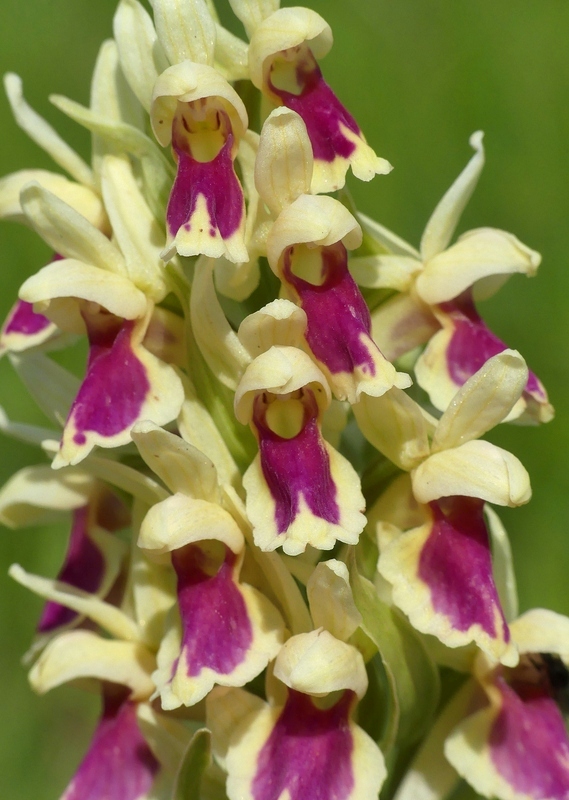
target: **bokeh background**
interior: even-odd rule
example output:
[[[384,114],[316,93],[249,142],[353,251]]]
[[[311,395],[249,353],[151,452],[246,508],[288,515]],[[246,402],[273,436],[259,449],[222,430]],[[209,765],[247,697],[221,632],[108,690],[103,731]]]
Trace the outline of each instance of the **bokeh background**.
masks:
[[[487,164],[478,188],[461,222],[460,231],[486,224],[508,230],[544,255],[538,278],[515,277],[481,309],[495,331],[511,346],[519,349],[546,385],[558,413],[554,421],[542,429],[503,427],[491,438],[518,455],[531,473],[534,495],[528,507],[500,512],[513,542],[522,610],[539,604],[569,614],[569,533],[567,529],[569,498],[569,269],[568,244],[569,194],[569,59],[566,42],[569,31],[569,4],[554,0],[519,0],[515,3],[492,0],[349,0],[311,0],[310,5],[328,20],[335,34],[335,47],[322,64],[325,76],[359,122],[376,151],[394,164],[394,172],[367,185],[350,183],[359,207],[416,245],[435,204],[471,156],[467,137],[477,128],[486,131]],[[2,707],[0,731],[0,797],[10,800],[52,800],[61,794],[86,746],[97,710],[91,699],[65,687],[39,699],[29,690],[19,659],[31,640],[41,602],[6,577],[7,566],[15,560],[31,571],[54,576],[65,547],[65,531],[56,527],[0,533],[0,688]],[[22,75],[27,99],[86,157],[88,153],[89,136],[50,106],[46,96],[55,91],[87,104],[90,75],[100,42],[110,35],[115,0],[3,0],[0,34],[0,72],[11,70]],[[4,222],[0,227],[1,274],[0,317],[4,318],[22,281],[46,262],[50,251],[30,230]],[[0,97],[0,175],[26,167],[51,167],[48,157],[17,129],[4,98]],[[0,401],[12,417],[31,421],[40,417],[5,361],[0,363]],[[19,468],[40,460],[33,448],[1,439],[0,481]],[[224,19],[231,19],[227,0],[221,0]]]

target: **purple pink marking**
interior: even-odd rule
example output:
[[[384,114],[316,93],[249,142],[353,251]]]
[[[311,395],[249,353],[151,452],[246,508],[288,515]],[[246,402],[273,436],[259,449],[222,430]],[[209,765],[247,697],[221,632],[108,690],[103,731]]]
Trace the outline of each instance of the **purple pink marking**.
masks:
[[[316,359],[323,363],[332,374],[351,373],[359,367],[371,376],[375,375],[375,365],[372,351],[380,352],[370,337],[371,321],[369,310],[358,287],[348,269],[346,247],[340,242],[333,245],[319,248],[322,262],[321,273],[322,281],[319,285],[313,284],[294,274],[294,247],[287,248],[282,257],[282,271],[284,280],[294,288],[299,298],[299,304],[307,315],[306,340]]]
[[[266,418],[267,406],[262,396],[258,396],[255,401],[253,419],[258,435],[262,472],[275,504],[275,520],[278,534],[285,533],[294,521],[300,509],[300,498],[303,497],[313,515],[334,524],[339,524],[340,513],[336,498],[337,490],[331,474],[329,456],[322,439],[318,423],[318,406],[313,393],[305,388],[302,397],[304,413],[301,430],[290,439],[284,438],[269,428]]]
[[[61,800],[139,800],[148,796],[160,765],[139,730],[136,714],[136,705],[127,700],[128,691],[113,687],[104,691],[104,710],[87,753]]]
[[[499,635],[496,630],[496,611],[502,621],[503,637],[506,642],[511,638],[502,610],[493,577],[488,534],[483,513],[483,500],[457,496],[429,503],[433,517],[432,528],[419,557],[418,575],[429,587],[434,611],[449,618],[454,629],[465,632],[477,623],[490,636],[495,638]]]
[[[260,751],[257,762],[257,771],[252,783],[252,795],[255,800],[278,800],[287,789],[291,800],[343,800],[349,798],[354,786],[352,755],[354,746],[349,720],[350,711],[355,697],[354,692],[346,691],[334,706],[326,709],[316,708],[311,697],[289,689],[287,701],[268,739]]]
[[[219,674],[228,675],[245,659],[254,638],[246,604],[235,582],[234,567],[238,556],[223,544],[224,558],[220,565],[199,544],[189,544],[172,553],[172,563],[177,575],[178,604],[183,628],[182,652],[185,656],[189,678],[197,676],[206,667]]]
[[[131,427],[138,418],[150,387],[145,367],[133,352],[131,338],[135,322],[123,320],[108,314],[101,313],[91,316],[83,315],[87,328],[90,347],[86,375],[68,415],[76,430],[73,439],[79,446],[87,442],[85,432],[93,431],[104,437],[111,437]]]
[[[499,774],[519,793],[540,800],[566,800],[569,796],[569,742],[563,718],[558,707],[545,688],[541,685],[516,683],[510,687],[502,677],[496,680],[502,696],[502,707],[491,728],[489,740],[491,758]]]
[[[472,296],[472,292],[468,290],[456,299],[440,305],[441,310],[451,318],[454,329],[446,353],[447,365],[450,377],[457,386],[461,386],[486,363],[488,359],[504,351],[508,346],[489,330],[477,311]],[[547,398],[541,382],[534,373],[530,370],[524,393],[533,397],[538,403],[546,402]]]
[[[34,312],[32,304],[22,300],[17,300],[10,312],[3,327],[2,335],[14,334],[18,334],[26,336],[32,336],[44,330],[52,324],[50,320],[41,314]]]
[[[360,138],[361,132],[355,120],[340,102],[332,90],[324,80],[320,69],[312,53],[308,47],[298,49],[298,59],[290,65],[294,70],[298,93],[293,93],[277,87],[272,83],[270,73],[268,79],[268,88],[283,104],[300,115],[306,125],[315,158],[329,163],[334,161],[337,156],[348,160],[357,147],[341,130],[342,125]]]
[[[63,566],[56,579],[87,592],[96,593],[100,586],[104,575],[105,567],[105,561],[103,555],[88,534],[89,520],[89,507],[85,506],[74,511],[69,543]],[[45,606],[37,629],[39,633],[46,633],[71,622],[78,616],[76,612],[64,606],[48,600]]]
[[[242,189],[234,169],[232,153],[234,138],[227,115],[219,111],[216,116],[218,127],[227,130],[226,139],[216,156],[210,161],[203,162],[196,159],[191,153],[191,137],[182,129],[187,127],[183,118],[181,123],[177,117],[174,118],[172,133],[172,145],[177,161],[177,172],[168,203],[167,214],[167,223],[171,234],[175,236],[180,228],[190,231],[194,214],[199,196],[203,196],[206,202],[209,219],[209,234],[213,238],[218,230],[223,239],[229,239],[240,227],[244,213],[244,201]]]

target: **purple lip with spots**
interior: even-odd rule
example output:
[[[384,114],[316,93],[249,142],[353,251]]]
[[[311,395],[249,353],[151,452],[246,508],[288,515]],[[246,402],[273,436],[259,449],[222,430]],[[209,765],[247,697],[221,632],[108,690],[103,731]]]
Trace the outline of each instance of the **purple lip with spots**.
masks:
[[[355,150],[355,144],[346,137],[341,129],[342,125],[359,137],[362,133],[354,119],[340,102],[332,90],[323,79],[322,73],[309,48],[303,48],[295,69],[296,82],[300,91],[296,94],[276,87],[268,77],[269,90],[280,99],[284,105],[298,113],[305,123],[315,158],[330,163],[338,156],[348,159]]]
[[[86,442],[85,432],[93,431],[104,437],[111,437],[131,427],[138,418],[150,388],[145,368],[133,351],[131,339],[135,322],[122,320],[110,315],[100,314],[92,317],[84,316],[87,327],[90,347],[86,376],[82,383],[69,415],[75,426],[74,442],[80,446]]]
[[[342,242],[320,248],[322,263],[322,284],[315,285],[295,275],[293,271],[294,247],[289,247],[282,256],[282,270],[284,279],[297,291],[300,305],[307,315],[306,340],[315,357],[325,365],[332,374],[352,373],[356,367],[362,368],[371,376],[375,376],[375,364],[369,349],[379,350],[370,338],[371,322],[369,309],[347,267],[347,252]]]
[[[347,690],[335,705],[327,709],[316,708],[311,697],[289,689],[287,701],[268,739],[258,755],[257,771],[252,784],[252,795],[255,800],[278,800],[287,789],[291,800],[344,800],[350,796],[354,786],[352,763],[353,740],[349,724],[349,715],[355,696],[353,692]]]
[[[282,437],[270,429],[266,421],[267,408],[261,395],[255,401],[253,421],[258,433],[261,464],[263,475],[276,506],[275,519],[278,533],[282,534],[291,526],[299,512],[302,496],[313,515],[336,525],[341,517],[336,499],[336,487],[331,474],[329,458],[322,439],[318,424],[318,406],[311,390],[304,390],[303,396],[304,416],[301,430],[293,437],[289,439]]]
[[[465,497],[449,497],[429,504],[433,515],[433,522],[430,534],[423,547],[419,560],[418,576],[429,586],[433,608],[450,620],[454,629],[465,632],[476,623],[490,636],[494,638],[501,634],[496,630],[496,611],[502,620],[503,638],[507,643],[510,638],[509,630],[502,611],[493,576],[488,534],[483,513],[483,500]]]
[[[220,566],[197,544],[189,544],[172,553],[172,563],[178,578],[178,604],[182,621],[183,633],[182,649],[185,655],[189,677],[195,677],[206,667],[219,674],[228,675],[245,660],[253,639],[252,627],[245,602],[235,582],[234,569],[237,557],[227,546],[223,545],[224,557]]]
[[[105,563],[103,555],[88,534],[89,510],[88,505],[74,511],[70,539],[63,566],[56,579],[88,592],[96,593],[100,586],[104,575]],[[73,621],[78,615],[75,611],[57,603],[50,601],[45,604],[38,628],[38,633],[47,633],[61,626],[66,625]]]
[[[502,677],[497,681],[502,697],[502,707],[490,731],[489,743],[492,761],[502,777],[519,793],[540,800],[565,800],[569,795],[569,742],[563,718],[554,700],[544,692],[535,691],[535,686],[527,686],[528,692],[517,686],[515,690],[506,683]]]
[[[139,729],[136,714],[136,705],[125,699],[129,691],[113,689],[104,692],[104,709],[88,751],[61,800],[128,800],[141,800],[147,797],[152,787],[159,765]]]
[[[441,310],[451,317],[454,329],[446,354],[448,369],[451,378],[457,386],[461,386],[486,363],[488,359],[506,350],[508,346],[489,330],[477,311],[470,290],[457,298],[440,306]],[[532,397],[539,403],[546,402],[547,398],[541,383],[535,374],[530,371],[524,392]]]
[[[213,239],[218,231],[223,239],[228,239],[239,229],[244,215],[244,201],[242,189],[234,169],[232,154],[234,135],[230,130],[223,145],[217,154],[211,161],[203,162],[196,160],[191,154],[186,136],[176,133],[177,124],[175,120],[173,128],[172,146],[177,158],[177,172],[168,203],[167,216],[168,229],[174,237],[181,227],[191,232],[191,221],[200,195],[205,198],[209,219],[209,234]]]

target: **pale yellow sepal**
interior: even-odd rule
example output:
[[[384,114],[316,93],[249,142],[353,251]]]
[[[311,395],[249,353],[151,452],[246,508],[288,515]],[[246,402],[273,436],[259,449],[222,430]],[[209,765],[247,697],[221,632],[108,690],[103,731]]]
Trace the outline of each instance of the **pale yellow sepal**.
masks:
[[[115,238],[124,257],[124,265],[123,269],[136,287],[143,291],[153,302],[157,303],[163,300],[169,289],[165,265],[160,256],[164,243],[164,233],[150,209],[138,185],[129,158],[109,155],[102,159],[101,171],[102,193]]]
[[[150,16],[138,0],[120,0],[113,21],[113,31],[119,54],[121,68],[130,87],[145,110],[150,111],[153,86],[159,74],[167,68],[168,62],[159,41]]]
[[[267,240],[267,257],[272,270],[278,275],[280,257],[288,247],[298,244],[329,246],[341,240],[347,249],[353,249],[359,246],[362,240],[361,228],[354,217],[339,201],[327,196],[314,196],[305,194],[296,199],[292,204],[284,209],[272,227]]]
[[[169,432],[149,421],[142,421],[134,426],[131,432],[132,438],[145,462],[163,482],[173,494],[178,492],[192,497],[214,502],[219,499],[219,493],[215,466],[209,458],[182,438]]]
[[[50,155],[54,162],[85,187],[94,188],[95,184],[92,170],[85,162],[56,132],[44,119],[27,104],[23,96],[21,78],[13,73],[7,73],[4,77],[4,87],[13,113],[17,123],[37,145]]]
[[[323,628],[330,632],[336,639],[347,642],[350,637],[361,624],[362,618],[355,604],[349,582],[349,573],[345,564],[335,559],[330,559],[317,565],[307,583],[307,593],[312,618],[316,628]]]
[[[190,103],[208,98],[215,98],[223,107],[230,119],[232,131],[235,137],[235,150],[248,125],[248,116],[243,102],[237,93],[223,77],[212,67],[202,64],[185,60],[165,70],[158,78],[154,87],[151,111],[151,122],[156,137],[162,146],[166,146],[171,142],[172,126],[178,103]]]
[[[422,345],[434,336],[439,329],[440,325],[430,308],[416,297],[415,292],[397,294],[371,312],[372,330],[372,337],[375,342],[387,360],[392,361]]]
[[[115,245],[76,210],[40,185],[36,183],[27,186],[21,191],[20,200],[22,208],[32,226],[54,251],[63,257],[80,261],[118,275],[125,275],[125,265],[123,257]]]
[[[364,232],[373,242],[375,250],[380,253],[384,252],[387,253],[411,258],[421,262],[421,254],[410,244],[393,232],[387,228],[358,210],[357,217]]]
[[[363,433],[372,444],[398,466],[405,470],[411,469],[424,459],[429,453],[428,426],[419,406],[399,388],[393,388],[380,397],[372,397],[362,392],[359,402],[353,406],[354,415]]]
[[[131,544],[131,558],[126,595],[132,599],[132,613],[140,629],[141,640],[155,653],[158,649],[164,633],[165,621],[176,600],[176,577],[170,564],[159,564],[154,560],[149,558],[135,543],[140,527],[141,518],[148,506],[138,499],[133,508],[133,540]]]
[[[302,346],[307,322],[306,313],[293,303],[285,299],[277,299],[245,318],[239,327],[238,336],[241,342],[246,348],[253,358],[268,350],[273,346],[289,346],[298,348]]]
[[[442,452],[434,453],[412,471],[411,475],[414,494],[417,500],[423,504],[440,498],[459,495],[479,498],[494,504],[513,507],[527,503],[531,496],[529,475],[519,460],[509,452],[483,440],[475,440]]]
[[[108,220],[101,199],[94,191],[87,187],[69,180],[63,176],[46,170],[30,169],[12,173],[0,179],[0,218],[22,223],[29,224],[28,218],[23,212],[20,202],[20,194],[23,188],[31,183],[38,183],[65,203],[75,209],[96,228],[103,231],[108,231]]]
[[[521,653],[550,653],[559,655],[563,661],[569,661],[569,618],[556,612],[546,609],[538,608],[529,610],[523,614],[510,625],[511,633],[519,648]]]
[[[46,440],[53,440],[57,445],[57,439],[60,433],[55,430],[38,426],[15,422],[9,419],[1,405],[0,408],[0,430],[5,435],[17,441],[41,447]]]
[[[492,556],[492,569],[496,586],[506,621],[510,623],[517,618],[519,611],[518,595],[513,560],[513,554],[508,535],[500,519],[496,513],[489,505],[485,505],[484,510],[487,527],[490,537]]]
[[[432,442],[432,453],[455,447],[482,436],[506,418],[519,400],[527,382],[528,370],[524,360],[518,352],[513,350],[505,350],[491,358],[458,390],[439,420]]]
[[[476,186],[484,164],[485,158],[483,144],[483,131],[476,131],[470,138],[470,143],[476,153],[439,202],[429,220],[425,228],[421,241],[420,249],[422,260],[427,261],[446,249],[453,235],[461,215]]]
[[[119,489],[137,499],[148,504],[160,502],[169,496],[167,491],[156,481],[142,472],[114,459],[91,455],[83,462],[81,470]],[[57,469],[57,462],[55,458],[51,469]]]
[[[243,373],[251,361],[250,355],[227,320],[217,297],[213,281],[213,272],[214,262],[210,259],[203,257],[197,261],[190,297],[190,309],[192,328],[196,341],[205,360],[212,371],[222,383],[231,389],[235,390]]]
[[[370,288],[390,288],[400,292],[408,292],[413,284],[415,276],[421,271],[422,266],[421,262],[414,258],[409,256],[387,254],[385,255],[377,255],[354,257],[349,261],[350,271],[358,285]]]
[[[239,688],[215,686],[206,698],[206,725],[212,732],[212,742],[215,758],[222,768],[226,769],[225,761],[230,744],[231,739],[237,728],[246,717],[253,713],[257,713],[265,707],[265,702],[259,697]]]
[[[137,707],[137,722],[145,739],[155,756],[171,776],[176,775],[191,737],[191,730],[184,723],[160,713],[156,713],[149,703],[139,703]],[[162,800],[161,794],[155,800]],[[154,800],[153,796],[148,800]]]
[[[161,555],[180,548],[185,545],[207,540],[221,541],[235,553],[240,553],[244,547],[243,535],[233,517],[219,505],[200,499],[190,498],[183,494],[177,493],[166,500],[153,506],[146,515],[141,525],[138,543],[140,547],[157,555]]]
[[[304,121],[297,113],[285,107],[280,107],[273,111],[264,123],[261,133],[258,154],[255,166],[255,184],[260,195],[275,217],[301,195],[310,193],[314,159],[310,142]]]
[[[323,696],[331,692],[348,689],[354,691],[360,699],[364,696],[368,686],[368,680],[362,656],[358,650],[350,645],[337,639],[328,631],[320,629],[307,633],[298,635],[289,639],[280,650],[274,666],[274,676],[292,689],[314,696]]]
[[[229,0],[232,9],[235,14],[243,24],[250,39],[255,30],[262,21],[276,11],[279,7],[279,0]]]
[[[129,699],[142,700],[149,698],[155,688],[150,676],[155,666],[155,657],[148,649],[138,642],[117,641],[106,639],[90,631],[76,630],[61,634],[52,640],[43,651],[29,673],[29,679],[32,687],[39,695],[70,681],[89,678],[116,683],[129,687],[132,693]]]
[[[10,528],[39,525],[54,519],[61,519],[64,513],[85,505],[93,488],[93,479],[84,473],[74,469],[67,469],[55,474],[49,465],[43,465],[23,468],[13,475],[4,485],[0,491],[0,522]]]
[[[25,281],[20,290],[20,299],[37,305],[37,309],[55,322],[61,329],[76,333],[84,333],[85,327],[79,312],[78,299],[96,303],[115,315],[127,320],[143,318],[149,305],[146,296],[125,277],[99,268],[75,259],[69,258],[51,263]]]
[[[333,41],[331,28],[319,14],[307,8],[301,7],[279,9],[258,24],[251,38],[249,49],[249,65],[252,83],[260,90],[266,87],[269,69],[271,64],[271,57],[285,50],[296,47],[306,42],[317,60],[322,58],[330,51]]]
[[[215,27],[216,31],[216,42],[214,58],[214,66],[219,73],[230,82],[248,79],[248,45],[240,38],[225,28],[216,21]]]
[[[87,617],[99,625],[115,637],[129,641],[140,641],[140,631],[136,623],[118,608],[87,592],[65,583],[44,578],[28,573],[19,565],[14,564],[9,569],[9,576],[39,596],[67,607],[78,613]]]
[[[162,47],[171,64],[177,64],[187,59],[202,64],[212,64],[215,49],[216,33],[215,23],[209,11],[205,0],[151,0],[151,4],[154,14],[154,20],[159,40]]]
[[[9,354],[10,363],[39,407],[50,420],[63,427],[73,400],[76,395],[80,385],[79,379],[65,368],[41,352],[28,352],[21,354]],[[60,437],[58,431],[56,438]]]
[[[306,353],[294,347],[274,346],[254,359],[245,372],[237,388],[235,396],[235,415],[242,424],[247,424],[252,419],[255,396],[265,391],[285,396],[304,387],[310,386],[321,410],[327,408],[331,400],[330,388],[323,374]]]
[[[424,269],[417,279],[416,288],[420,297],[429,304],[436,304],[448,301],[457,296],[477,282],[494,276],[521,273],[530,277],[534,276],[541,261],[540,254],[526,246],[510,233],[492,228],[481,228],[466,232],[461,236],[455,244],[426,261]],[[499,288],[494,282],[493,288]]]

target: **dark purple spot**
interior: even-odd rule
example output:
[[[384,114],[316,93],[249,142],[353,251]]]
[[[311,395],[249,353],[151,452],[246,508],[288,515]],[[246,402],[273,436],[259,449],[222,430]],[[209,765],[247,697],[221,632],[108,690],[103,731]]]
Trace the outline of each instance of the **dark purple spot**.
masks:
[[[233,166],[232,150],[234,139],[233,133],[229,132],[223,145],[217,154],[211,161],[203,162],[196,160],[190,152],[187,138],[175,133],[176,123],[174,123],[172,145],[177,158],[177,172],[170,196],[167,209],[167,221],[170,232],[174,237],[182,226],[189,231],[189,223],[196,208],[198,198],[201,194],[205,199],[213,236],[218,229],[222,239],[227,239],[239,229],[244,215],[244,202],[242,189]]]
[[[197,676],[206,666],[219,674],[229,674],[245,659],[253,638],[252,630],[245,602],[235,582],[233,570],[237,557],[229,548],[223,545],[224,559],[220,564],[198,544],[189,544],[172,553],[172,563],[178,578],[178,604],[182,622],[183,634],[182,649],[185,653],[189,677]]]
[[[145,368],[133,351],[130,339],[135,322],[122,320],[110,315],[99,314],[89,317],[85,316],[90,346],[86,375],[70,411],[69,419],[73,420],[76,430],[74,441],[82,445],[86,440],[84,431],[94,431],[102,436],[111,437],[131,427],[138,418],[150,388]]]
[[[322,282],[317,286],[293,274],[294,248],[290,246],[282,256],[282,270],[284,278],[295,290],[299,298],[299,304],[307,315],[306,340],[315,357],[325,365],[332,374],[353,372],[356,367],[361,367],[372,377],[375,373],[375,364],[369,349],[378,350],[370,337],[371,323],[369,310],[357,286],[348,269],[346,248],[339,242],[331,246],[319,248],[322,262],[321,272]]]
[[[478,623],[489,636],[496,637],[496,610],[502,620],[505,641],[509,641],[510,635],[501,607],[493,576],[488,534],[483,513],[483,501],[473,498],[457,496],[429,503],[433,516],[433,525],[420,555],[418,575],[429,586],[432,604],[436,612],[447,616],[455,630],[466,631],[473,625]]]
[[[440,308],[451,317],[454,329],[447,351],[446,357],[450,377],[457,386],[461,386],[486,363],[488,359],[504,351],[508,346],[489,330],[477,311],[470,290],[459,297],[447,303],[441,304]],[[546,396],[542,386],[536,375],[530,370],[524,393],[534,397],[537,402],[546,402]]]
[[[85,506],[74,511],[69,543],[63,566],[58,574],[57,579],[87,592],[95,593],[101,584],[104,575],[105,563],[102,553],[90,537],[88,533],[89,513],[89,507]],[[46,633],[69,623],[78,616],[76,612],[60,604],[50,601],[46,603],[37,629],[39,633]]]
[[[293,437],[289,439],[282,437],[269,428],[266,419],[267,408],[261,396],[257,397],[255,403],[253,421],[258,433],[261,466],[264,477],[275,504],[275,520],[278,533],[282,534],[292,525],[299,511],[302,496],[313,515],[336,525],[341,517],[336,499],[336,487],[331,474],[329,458],[322,439],[318,424],[318,407],[312,391],[305,390],[303,397],[304,416],[301,430]]]
[[[298,113],[306,125],[315,158],[327,162],[332,162],[338,156],[348,159],[355,149],[355,144],[342,133],[340,126],[344,126],[358,136],[360,136],[360,130],[355,120],[340,102],[332,90],[324,80],[320,69],[310,50],[305,49],[295,69],[296,82],[301,92],[297,94],[280,89],[273,85],[269,76],[269,90],[280,99],[284,105]]]
[[[36,334],[43,330],[52,324],[44,315],[34,312],[32,304],[18,299],[12,308],[6,320],[3,330],[3,334],[12,334],[31,335]]]
[[[490,731],[489,743],[492,761],[500,774],[517,792],[541,800],[566,800],[569,796],[569,743],[563,718],[554,700],[546,694],[533,691],[519,694],[500,677],[497,682],[502,695],[502,707]]]
[[[355,697],[353,692],[347,690],[335,705],[327,709],[320,709],[315,706],[311,697],[289,689],[287,701],[268,739],[259,753],[256,772],[252,785],[253,800],[278,800],[286,790],[291,800],[344,800],[350,796],[354,786],[352,762],[353,740],[349,722],[350,711]]]
[[[127,691],[117,694],[116,689],[114,694],[106,693],[104,700],[104,711],[91,742],[89,749],[64,795],[65,800],[126,800],[139,800],[149,795],[159,764],[139,730],[136,714],[136,705],[126,700]]]

